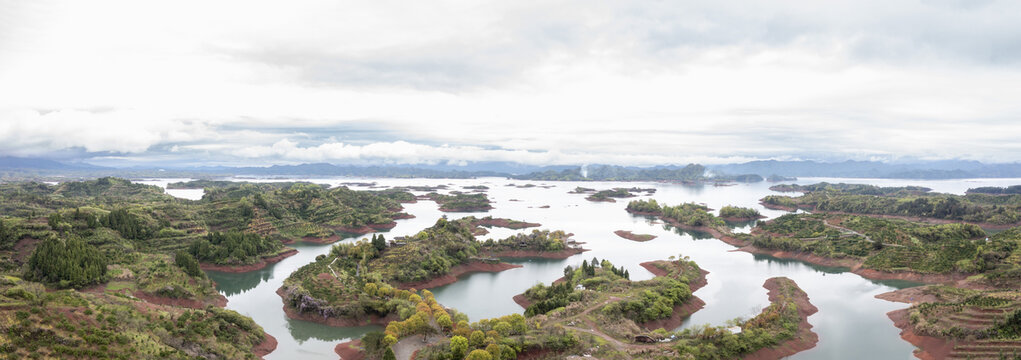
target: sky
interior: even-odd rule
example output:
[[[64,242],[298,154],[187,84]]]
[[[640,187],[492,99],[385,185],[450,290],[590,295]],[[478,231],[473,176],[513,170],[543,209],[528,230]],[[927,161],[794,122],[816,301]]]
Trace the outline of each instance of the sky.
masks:
[[[261,165],[306,163],[365,164],[462,164],[485,161],[505,161],[536,165],[601,163],[625,165],[710,164],[766,159],[860,160],[965,159],[997,163],[1021,160],[1021,2],[981,0],[727,1],[232,1],[0,1],[0,156],[43,157],[113,166],[174,165]]]

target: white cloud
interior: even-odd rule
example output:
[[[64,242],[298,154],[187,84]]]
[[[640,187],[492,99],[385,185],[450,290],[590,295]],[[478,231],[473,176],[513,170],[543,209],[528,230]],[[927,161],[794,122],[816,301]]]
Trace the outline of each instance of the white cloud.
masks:
[[[810,1],[717,3],[544,1],[482,2],[313,1],[291,4],[263,1],[144,3],[132,1],[38,1],[28,5],[0,0],[0,155],[38,155],[67,149],[157,159],[160,151],[221,162],[364,162],[425,163],[479,161],[645,164],[797,156],[973,158],[988,161],[1021,161],[1014,134],[1021,133],[1016,85],[1021,82],[1021,22],[1015,21],[1021,5],[1013,2],[952,1],[892,2],[881,0],[821,2]]]

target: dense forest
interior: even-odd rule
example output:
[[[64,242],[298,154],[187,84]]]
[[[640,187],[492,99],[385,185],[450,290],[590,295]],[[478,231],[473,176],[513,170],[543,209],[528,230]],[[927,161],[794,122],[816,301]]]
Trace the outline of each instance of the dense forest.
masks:
[[[992,195],[976,193],[963,196],[927,192],[928,188],[914,187],[878,187],[869,185],[820,183],[806,186],[796,186],[784,185],[781,189],[792,191],[804,191],[805,195],[794,197],[771,195],[762,199],[762,204],[788,208],[795,207],[827,212],[841,212],[862,214],[891,215],[929,218],[1001,225],[1016,224],[1021,222],[1021,195]]]

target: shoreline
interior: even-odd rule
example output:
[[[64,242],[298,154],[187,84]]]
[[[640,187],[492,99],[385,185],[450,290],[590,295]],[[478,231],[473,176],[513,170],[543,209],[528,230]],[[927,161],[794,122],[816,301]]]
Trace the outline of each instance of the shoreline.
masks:
[[[809,253],[767,249],[760,248],[738,239],[717,229],[704,226],[693,227],[677,223],[668,219],[661,219],[672,226],[687,230],[700,231],[708,233],[721,241],[738,248],[730,251],[741,251],[753,254],[767,255],[782,259],[796,260],[817,266],[846,267],[849,272],[870,280],[904,280],[923,283],[954,283],[967,278],[969,274],[952,273],[948,274],[932,274],[907,271],[891,272],[864,268],[862,260],[849,258],[829,258]]]
[[[643,234],[636,234],[630,231],[621,230],[617,230],[613,233],[622,238],[633,241],[640,242],[650,241],[657,238],[657,235]]]
[[[570,257],[590,250],[591,249],[577,248],[568,248],[563,250],[553,251],[521,250],[505,250],[493,252],[482,252],[483,255],[499,258],[532,258],[555,259],[566,259]]]
[[[413,288],[419,290],[432,288],[455,283],[461,275],[477,272],[499,272],[511,269],[524,267],[523,265],[504,263],[502,262],[493,264],[479,261],[473,261],[468,263],[454,266],[445,274],[426,280],[407,283],[401,283],[395,284],[395,287],[406,290]]]
[[[482,207],[477,207],[455,208],[452,209],[448,208],[443,208],[441,204],[439,211],[455,213],[460,212],[487,212],[495,208],[493,206],[489,205]]]
[[[398,319],[398,314],[390,314],[384,317],[380,317],[376,315],[369,315],[368,318],[352,318],[324,317],[309,313],[302,313],[290,307],[285,302],[282,306],[287,318],[297,320],[307,321],[329,326],[340,327],[351,327],[372,325],[385,326],[391,321]],[[283,300],[284,298],[283,287],[276,289],[276,294]]]
[[[794,300],[799,316],[798,330],[792,338],[771,347],[758,349],[754,352],[744,355],[743,359],[759,360],[784,358],[815,347],[819,340],[818,334],[811,330],[813,326],[807,320],[809,316],[818,312],[818,308],[811,304],[808,295],[792,280],[788,279],[798,290]],[[768,278],[762,286],[768,290],[769,302],[774,303],[779,299],[779,280],[788,278]]]
[[[541,227],[542,225],[538,223],[533,223],[520,221],[512,223],[512,219],[500,218],[481,218],[483,219],[478,219],[473,223],[477,227],[481,226],[490,227],[500,227],[510,229],[520,229],[532,227]]]
[[[900,337],[917,348],[912,352],[917,359],[928,360],[945,359],[953,349],[953,345],[945,339],[918,334],[914,332],[910,322],[908,313],[910,308],[906,308],[889,312],[886,314],[893,322],[895,327],[901,330]]]
[[[681,326],[684,320],[696,312],[705,307],[706,303],[693,293],[707,285],[707,276],[709,272],[700,268],[700,276],[687,283],[692,294],[690,299],[684,303],[673,307],[673,313],[669,318],[653,320],[644,323],[636,324],[648,330],[653,330],[661,328],[670,331]],[[640,263],[639,265],[657,276],[666,276],[670,274],[652,264],[664,260],[653,261]]]
[[[342,360],[361,360],[365,358],[365,354],[361,346],[361,339],[356,339],[341,343],[335,346],[334,351]]]
[[[262,358],[267,355],[273,352],[278,347],[278,342],[275,337],[264,331],[264,340],[260,343],[255,346],[252,351],[257,357]]]
[[[286,258],[294,255],[298,253],[298,249],[288,248],[288,249],[278,254],[262,258],[257,262],[253,264],[241,265],[224,265],[204,263],[200,263],[200,269],[206,271],[214,271],[232,273],[241,273],[260,270],[271,264],[278,262]]]

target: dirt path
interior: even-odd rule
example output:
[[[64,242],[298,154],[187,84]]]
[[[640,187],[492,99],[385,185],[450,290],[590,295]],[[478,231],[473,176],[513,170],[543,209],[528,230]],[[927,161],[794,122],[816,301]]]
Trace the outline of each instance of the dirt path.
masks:
[[[863,237],[867,241],[874,243],[877,242],[868,236],[851,229],[831,224],[825,219],[823,219],[823,224],[828,227],[836,229],[847,234],[851,234]],[[904,245],[896,244],[886,244],[882,244],[886,246],[899,247],[904,247]]]
[[[439,336],[430,336],[428,342],[423,342],[423,335],[415,335],[403,338],[392,346],[397,360],[410,360],[416,351],[436,343],[443,337]]]

